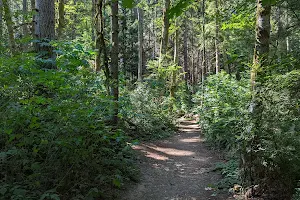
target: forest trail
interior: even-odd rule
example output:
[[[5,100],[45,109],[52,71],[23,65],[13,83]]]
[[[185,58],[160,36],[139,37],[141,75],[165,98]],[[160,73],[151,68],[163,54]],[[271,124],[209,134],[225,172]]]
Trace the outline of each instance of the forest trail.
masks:
[[[199,127],[195,120],[188,120],[182,119],[179,123],[179,130],[176,135],[171,138],[151,143],[144,143],[134,147],[138,151],[142,152],[140,160],[141,176],[141,181],[129,188],[126,194],[123,194],[122,200],[223,200],[227,199],[228,195],[216,193],[213,188],[213,187],[221,178],[220,174],[212,171],[216,162],[222,161],[216,153],[208,149],[205,145],[201,136]]]

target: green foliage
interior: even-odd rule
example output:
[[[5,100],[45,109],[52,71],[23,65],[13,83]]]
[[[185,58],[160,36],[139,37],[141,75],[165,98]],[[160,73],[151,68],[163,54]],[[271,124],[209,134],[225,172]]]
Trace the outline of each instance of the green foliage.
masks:
[[[253,14],[251,13],[240,13],[238,14],[232,14],[231,18],[222,24],[222,30],[228,30],[226,29],[233,30],[238,30],[253,29],[254,25],[254,23],[255,19]]]
[[[300,179],[300,138],[299,99],[300,93],[299,89],[300,83],[300,73],[298,69],[282,75],[278,75],[269,78],[260,91],[260,97],[263,103],[262,119],[263,123],[258,136],[259,142],[254,148],[255,151],[257,172],[263,172],[267,175],[262,176],[257,174],[255,175],[261,178],[264,178],[263,182],[269,184],[269,193],[273,193],[272,188],[279,188],[287,194],[285,195],[290,195],[295,184],[295,181]],[[276,176],[276,181],[272,180]]]
[[[155,84],[155,82],[151,83],[138,84],[136,89],[132,91],[124,91],[123,98],[121,102],[122,104],[120,113],[126,120],[131,122],[136,126],[136,130],[133,134],[133,137],[145,140],[162,138],[168,136],[173,132],[175,127],[174,124],[175,116],[169,112],[169,96],[160,95],[160,91],[154,86],[150,84]]]
[[[177,4],[173,6],[169,9],[167,14],[170,19],[174,17],[174,16],[177,17],[181,16],[182,14],[186,9],[192,2],[191,0],[179,0]]]
[[[292,200],[300,200],[300,188],[296,188],[295,193],[293,196]]]
[[[274,5],[279,1],[277,0],[262,0],[262,4],[265,5]]]
[[[240,156],[242,169],[241,174],[244,179],[246,185],[251,183],[246,181],[251,178],[264,189],[265,193],[274,199],[284,199],[290,197],[296,184],[294,183],[300,179],[300,153],[300,139],[299,98],[300,74],[299,70],[294,70],[283,75],[277,74],[266,78],[265,83],[259,86],[259,92],[256,97],[262,104],[261,118],[260,120],[261,126],[256,127],[251,118],[253,105],[248,109],[251,98],[249,88],[249,84],[245,80],[237,81],[225,73],[221,73],[217,75],[210,76],[205,83],[205,90],[196,94],[195,99],[199,104],[202,102],[202,106],[198,106],[197,111],[200,116],[200,121],[207,141],[222,148],[226,148],[231,151],[235,152],[239,152]],[[229,176],[225,173],[225,178],[222,185],[235,184],[231,180],[233,172],[236,176],[236,170],[228,168]],[[258,131],[254,136],[254,130]]]
[[[197,105],[196,110],[200,117],[200,123],[204,132],[207,141],[215,145],[220,148],[225,148],[231,149],[237,146],[236,142],[240,139],[240,135],[242,134],[244,125],[245,117],[248,111],[247,111],[250,98],[249,82],[246,80],[238,81],[234,78],[224,72],[222,72],[217,75],[213,75],[208,77],[205,83],[204,90],[198,92],[195,96],[194,100]]]
[[[183,79],[184,75],[182,71],[182,67],[169,61],[170,59],[166,54],[161,60],[161,62],[153,60],[148,62],[148,69],[150,73],[146,80],[151,88],[157,90],[157,95],[169,96],[169,108],[171,112],[179,114],[182,113],[189,113],[192,102],[190,101],[191,95],[186,83]]]
[[[113,103],[110,97],[106,97],[103,81],[98,75],[90,72],[85,58],[91,56],[79,45],[64,44],[58,48],[60,53],[57,60],[57,70],[40,68],[37,63],[46,61],[40,60],[36,63],[33,55],[26,54],[8,59],[1,58],[0,83],[4,86],[0,88],[0,142],[1,150],[0,154],[1,166],[0,178],[2,183],[0,187],[1,196],[8,199],[69,199],[73,198],[80,199],[90,199],[103,198],[109,194],[111,186],[120,187],[127,179],[135,179],[137,173],[133,162],[131,149],[128,145],[129,139],[121,129],[114,130],[105,123],[112,114]]]
[[[128,8],[133,8],[134,6],[134,0],[122,0],[122,3],[123,7]]]
[[[239,162],[235,159],[233,159],[226,162],[221,162],[216,164],[215,171],[221,171],[222,176],[223,174],[223,178],[218,184],[218,188],[221,189],[227,189],[227,190],[233,186],[233,185],[238,184],[236,185],[241,185],[242,181],[241,179],[239,167]]]

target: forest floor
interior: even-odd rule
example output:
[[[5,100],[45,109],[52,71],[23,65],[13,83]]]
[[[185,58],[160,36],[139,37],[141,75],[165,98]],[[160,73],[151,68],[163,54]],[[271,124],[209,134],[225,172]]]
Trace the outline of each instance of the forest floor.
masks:
[[[214,186],[221,180],[221,175],[213,170],[217,162],[222,162],[222,156],[209,149],[205,144],[198,125],[195,120],[180,119],[179,124],[179,130],[176,135],[165,140],[158,141],[151,143],[143,143],[133,147],[136,151],[141,152],[140,157],[141,179],[139,183],[130,186],[122,196],[121,200],[224,200],[228,198],[227,192],[221,192],[214,189]]]

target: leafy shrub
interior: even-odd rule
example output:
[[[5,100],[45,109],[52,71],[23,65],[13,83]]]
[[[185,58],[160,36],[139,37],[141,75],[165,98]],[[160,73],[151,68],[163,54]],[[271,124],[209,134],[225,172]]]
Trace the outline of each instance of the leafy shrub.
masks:
[[[112,103],[111,98],[106,96],[103,82],[99,76],[89,71],[87,60],[83,58],[82,54],[89,56],[88,52],[78,46],[73,48],[68,45],[68,49],[73,50],[74,55],[62,53],[58,58],[58,70],[48,69],[42,69],[36,63],[33,55],[22,55],[5,60],[1,58],[0,79],[0,84],[4,86],[0,88],[0,143],[1,149],[0,153],[1,167],[0,178],[2,183],[0,187],[0,195],[6,199],[98,199],[106,196],[111,190],[111,186],[120,187],[126,179],[135,178],[136,170],[132,161],[132,154],[131,149],[128,145],[129,139],[121,130],[114,130],[104,123],[111,114]],[[74,60],[68,58],[74,56]],[[44,61],[39,59],[38,63]]]
[[[255,175],[260,183],[266,187],[266,193],[274,195],[273,199],[282,199],[289,198],[292,193],[295,186],[295,181],[300,180],[300,122],[299,113],[300,115],[299,105],[300,89],[299,91],[300,81],[300,70],[295,70],[282,75],[277,75],[269,78],[260,91],[263,105],[262,120],[262,125],[259,137],[259,143],[253,148],[255,152]],[[281,194],[277,194],[279,190]]]
[[[196,110],[199,114],[202,127],[207,141],[220,147],[239,152],[240,166],[242,171],[240,172],[246,187],[255,184],[259,184],[260,190],[265,199],[290,199],[297,181],[300,179],[300,120],[299,116],[300,112],[299,108],[300,86],[300,73],[298,69],[290,72],[267,77],[264,84],[259,86],[259,100],[262,104],[260,127],[254,127],[253,117],[251,112],[250,99],[249,84],[243,80],[237,81],[223,72],[217,75],[210,76],[205,83],[205,90],[196,94],[195,100],[199,105]],[[254,136],[253,129],[258,129]],[[234,157],[238,157],[236,153]]]
[[[247,80],[238,81],[224,72],[218,73],[220,74],[210,76],[206,79],[204,90],[200,91],[194,96],[194,100],[197,106],[194,111],[200,115],[200,124],[207,140],[209,142],[220,148],[224,148],[233,149],[236,145],[238,140],[243,132],[244,125],[248,110],[248,106],[250,98],[250,88]]]
[[[122,108],[121,112],[123,117],[135,125],[137,130],[134,133],[133,137],[143,139],[155,139],[165,137],[169,135],[175,129],[174,122],[175,116],[169,110],[169,97],[163,96],[159,96],[156,89],[151,89],[146,83],[142,84],[140,83],[135,90],[131,91],[126,91],[126,95],[123,94],[124,97],[122,101]]]
[[[231,160],[227,161],[229,162],[221,162],[216,164],[215,171],[221,171],[222,176],[223,174],[223,179],[219,182],[218,183],[218,188],[223,189],[227,189],[227,190],[234,185],[241,185],[242,182],[241,179],[239,167],[239,162],[235,159]]]

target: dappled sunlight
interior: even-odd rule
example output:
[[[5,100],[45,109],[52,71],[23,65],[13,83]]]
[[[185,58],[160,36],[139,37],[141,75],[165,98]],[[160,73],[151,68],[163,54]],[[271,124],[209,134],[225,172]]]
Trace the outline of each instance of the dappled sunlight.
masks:
[[[143,145],[145,146],[156,151],[161,152],[168,155],[175,156],[190,156],[195,155],[195,152],[183,150],[172,148],[165,148],[153,145],[152,146],[150,145]]]
[[[190,129],[200,129],[198,125],[179,125],[178,128],[182,128],[183,129],[187,128]]]
[[[159,160],[164,161],[169,159],[169,158],[163,155],[161,155],[155,152],[150,150],[146,147],[143,145],[134,145],[133,144],[132,149],[137,150],[138,150],[144,153],[146,157],[156,159],[154,160]]]
[[[205,141],[199,137],[194,137],[192,138],[186,138],[178,140],[181,142],[190,143],[197,143]]]
[[[194,128],[196,129],[192,128],[180,128],[179,131],[187,133],[191,132],[192,133],[199,132],[199,129]]]
[[[185,128],[181,131],[175,134],[173,138],[150,143],[142,143],[132,147],[137,151],[143,153],[147,160],[143,161],[141,166],[145,175],[144,177],[147,182],[136,189],[140,196],[136,196],[137,192],[133,192],[131,198],[125,198],[124,200],[130,199],[134,200],[145,199],[178,200],[201,200],[216,199],[211,197],[213,191],[207,186],[216,182],[220,177],[212,172],[215,160],[212,154],[206,148],[203,142],[205,138],[201,138],[199,126],[193,122],[188,121],[183,123]]]
[[[134,145],[133,144],[132,149],[137,150],[144,153],[146,157],[156,159],[154,160],[159,160],[164,161],[170,159],[166,156],[168,155],[173,156],[190,156],[195,155],[195,152],[184,150],[177,149],[173,148],[169,148],[161,147],[154,145],[147,145],[143,144],[141,145]],[[162,155],[163,154],[165,155]]]
[[[149,158],[152,158],[156,160],[160,160],[163,161],[168,160],[168,157],[160,155],[159,154],[147,151],[142,151],[146,153],[145,156]]]

